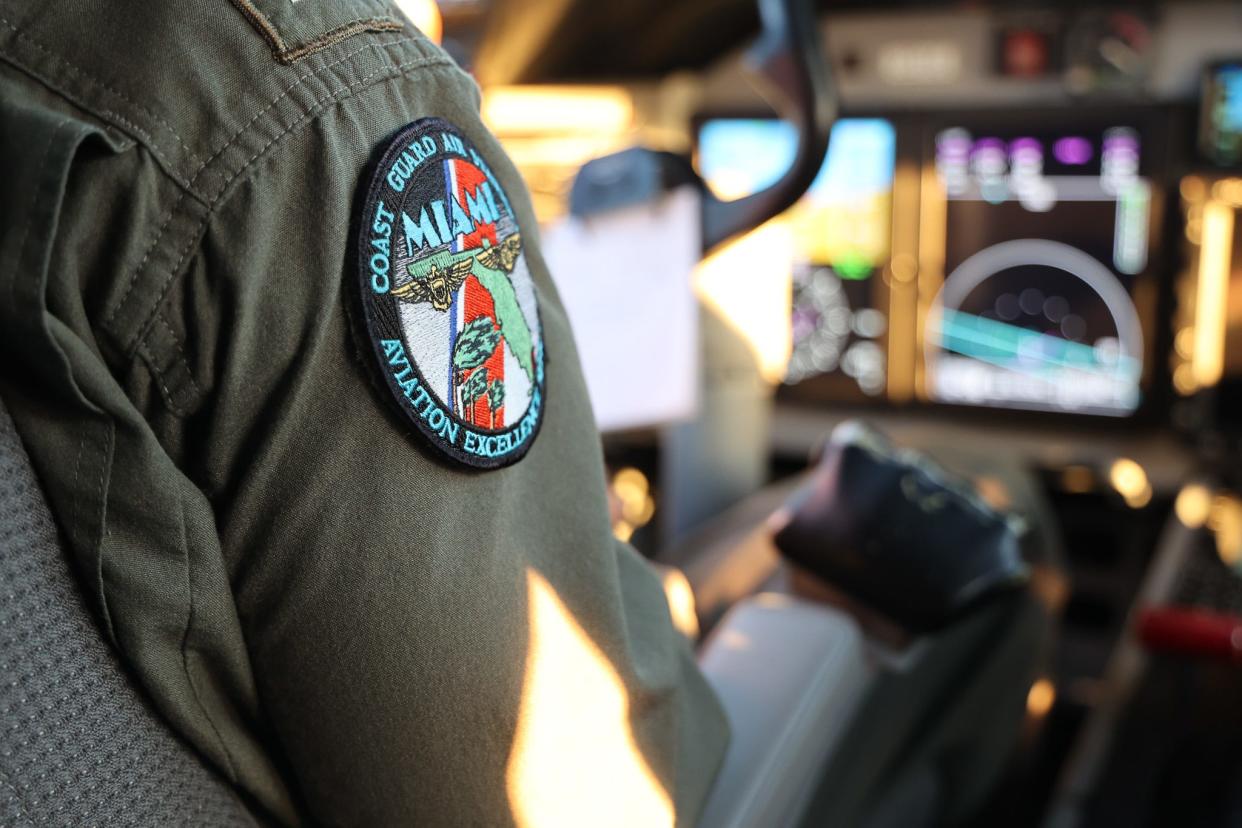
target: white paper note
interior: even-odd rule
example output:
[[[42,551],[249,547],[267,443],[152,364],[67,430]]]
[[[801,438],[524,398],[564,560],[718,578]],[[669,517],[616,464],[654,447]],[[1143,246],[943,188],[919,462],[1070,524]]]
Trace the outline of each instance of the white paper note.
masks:
[[[654,426],[692,417],[697,409],[699,378],[698,309],[692,285],[692,272],[700,253],[699,194],[685,186],[655,202],[582,219],[571,217],[544,230],[544,254],[570,318],[599,429],[603,432]]]

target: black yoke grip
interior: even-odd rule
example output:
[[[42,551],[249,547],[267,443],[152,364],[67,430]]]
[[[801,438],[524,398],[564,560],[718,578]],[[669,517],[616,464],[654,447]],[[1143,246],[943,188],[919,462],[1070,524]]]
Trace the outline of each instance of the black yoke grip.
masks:
[[[858,423],[846,423],[836,429],[808,483],[786,505],[787,522],[775,533],[774,541],[781,554],[854,599],[887,617],[913,633],[931,632],[947,625],[987,599],[1025,584],[1029,575],[1011,522],[981,501],[969,487],[917,452],[895,449],[877,433]]]

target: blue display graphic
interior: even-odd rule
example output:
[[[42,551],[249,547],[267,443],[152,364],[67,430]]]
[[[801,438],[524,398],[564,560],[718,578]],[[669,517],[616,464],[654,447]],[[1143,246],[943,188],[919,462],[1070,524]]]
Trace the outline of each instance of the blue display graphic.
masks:
[[[756,192],[776,182],[793,163],[797,145],[797,132],[793,125],[783,120],[729,118],[708,120],[699,132],[699,170],[711,186],[731,199]],[[882,118],[844,118],[833,124],[827,158],[809,191],[812,199],[824,201],[851,201],[890,190],[894,173],[896,136],[892,124]]]
[[[886,382],[886,353],[882,339],[887,329],[887,315],[877,300],[872,277],[887,263],[890,254],[892,194],[896,157],[896,132],[890,121],[876,118],[846,118],[834,123],[824,164],[805,195],[782,219],[790,224],[794,240],[793,306],[792,311],[793,346],[785,381],[792,384],[833,374],[840,395],[860,392],[870,397],[883,393]],[[793,125],[774,119],[723,118],[706,121],[699,132],[698,162],[701,173],[718,196],[727,199],[743,197],[775,183],[793,163],[798,139]]]
[[[1142,139],[1137,129],[1123,124],[1071,132],[1009,131],[983,132],[956,126],[935,135],[936,173],[945,197],[945,280],[927,313],[924,336],[927,395],[939,402],[1115,416],[1131,415],[1141,403],[1145,335],[1134,291],[1147,274],[1153,186],[1142,173]]]
[[[840,279],[865,279],[888,259],[890,240],[891,194],[895,165],[896,133],[891,123],[881,118],[842,119],[834,124],[824,164],[805,195],[788,214],[794,230],[797,258],[809,264],[833,267]],[[794,162],[797,139],[795,128],[787,122],[773,119],[716,119],[705,122],[700,132],[698,159],[702,175],[718,196],[727,199],[741,198],[775,183]]]
[[[1139,366],[1133,358],[1120,355],[1114,350],[1091,346],[993,319],[956,311],[944,310],[940,330],[942,349],[1007,368],[1021,367],[1026,371],[1037,376],[1060,378],[1065,370],[1105,376],[1135,373]]]
[[[1221,99],[1219,106],[1219,119],[1222,127],[1234,131],[1242,131],[1242,65],[1224,68],[1219,72],[1218,82],[1222,90]]]
[[[1111,415],[1125,415],[1137,409],[1142,371],[1143,337],[1141,321],[1129,293],[1117,274],[1089,253],[1054,239],[1027,238],[1000,242],[971,255],[951,272],[928,316],[925,341],[932,398],[945,402]],[[1096,223],[1104,217],[1097,206]]]
[[[1201,105],[1202,119],[1200,142],[1201,149],[1212,161],[1224,165],[1236,165],[1242,162],[1242,63],[1228,62],[1216,65],[1209,69],[1205,78]]]

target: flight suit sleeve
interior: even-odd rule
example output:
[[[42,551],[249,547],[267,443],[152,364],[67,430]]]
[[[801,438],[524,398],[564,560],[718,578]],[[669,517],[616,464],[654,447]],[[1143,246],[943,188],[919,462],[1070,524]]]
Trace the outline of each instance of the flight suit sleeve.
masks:
[[[216,534],[182,541],[214,547],[224,564],[263,718],[276,753],[311,818],[333,824],[693,824],[722,755],[727,734],[720,710],[673,625],[658,580],[634,552],[611,538],[600,447],[569,325],[539,251],[537,226],[518,174],[479,120],[477,88],[458,68],[438,62],[382,83],[356,87],[252,164],[209,217],[188,267],[171,281],[144,339],[143,374],[130,378],[130,393],[163,448],[209,506]],[[478,150],[518,227],[538,309],[545,384],[540,427],[521,460],[501,468],[480,468],[446,456],[427,440],[386,377],[376,333],[353,299],[367,177],[387,139],[407,124],[441,118]],[[408,337],[431,336],[403,316]],[[175,392],[161,386],[172,371],[181,379]]]
[[[100,626],[163,716],[271,822],[343,824],[693,825],[723,755],[728,732],[719,706],[674,627],[658,580],[639,556],[610,536],[601,451],[567,319],[539,251],[538,229],[520,178],[478,116],[478,88],[438,50],[408,31],[356,35],[267,79],[273,59],[232,11],[134,6],[61,23],[96,34],[59,44],[51,25],[3,32],[0,75],[4,170],[0,335],[6,358],[0,386],[68,544]],[[357,311],[359,216],[378,151],[407,125],[438,118],[475,150],[521,243],[530,289],[509,298],[537,306],[543,377],[540,426],[521,460],[495,469],[461,462],[431,444],[386,376],[373,330]],[[117,74],[169,39],[212,71]],[[501,309],[505,263],[499,238],[474,273]],[[490,380],[483,393],[453,401],[495,425],[501,405]],[[522,398],[523,353],[503,364],[507,408]],[[444,296],[431,284],[409,288],[411,314],[430,312]],[[475,189],[456,201],[471,222],[493,205]],[[440,241],[469,232],[441,233],[434,206],[426,219]],[[139,40],[144,48],[113,53],[109,42]],[[429,327],[411,323],[404,335],[422,342]],[[150,90],[117,91],[118,76]],[[478,372],[468,352],[455,367]],[[151,18],[147,27],[122,27],[134,17]],[[445,221],[457,220],[447,188]]]

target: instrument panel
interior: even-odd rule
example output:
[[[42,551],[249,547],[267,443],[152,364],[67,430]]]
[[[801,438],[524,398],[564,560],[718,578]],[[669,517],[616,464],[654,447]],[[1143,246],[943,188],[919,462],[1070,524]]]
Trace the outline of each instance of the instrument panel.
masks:
[[[1102,127],[1079,127],[1050,132],[1021,127],[999,129],[955,124],[934,132],[934,171],[922,200],[927,212],[941,211],[934,221],[944,236],[926,233],[923,240],[936,252],[926,253],[922,288],[935,291],[921,324],[925,397],[932,402],[1114,416],[1132,415],[1141,405],[1147,340],[1156,309],[1148,264],[1153,232],[1151,177],[1141,174],[1143,143],[1140,131],[1129,123],[1106,121]],[[932,260],[943,244],[943,266]]]
[[[807,195],[784,218],[792,224],[796,246],[791,296],[793,342],[782,398],[812,403],[907,403],[1012,409],[1098,417],[1128,417],[1141,411],[1159,371],[1152,356],[1161,316],[1158,272],[1163,173],[1156,163],[1163,140],[1149,111],[1085,116],[1079,111],[1049,110],[1024,113],[842,118],[834,128],[825,165]],[[793,129],[776,119],[723,117],[703,119],[698,132],[698,167],[712,188],[725,197],[743,196],[775,180],[793,158]]]
[[[824,166],[801,201],[787,215],[794,243],[791,301],[792,348],[786,372],[787,385],[816,382],[838,397],[875,398],[884,394],[887,381],[887,362],[884,345],[889,323],[883,272],[890,258],[892,195],[896,157],[896,130],[891,121],[881,118],[843,118],[834,125]],[[721,118],[704,121],[699,136],[699,165],[709,185],[722,197],[739,197],[769,186],[792,162],[797,138],[790,124],[775,119]]]

